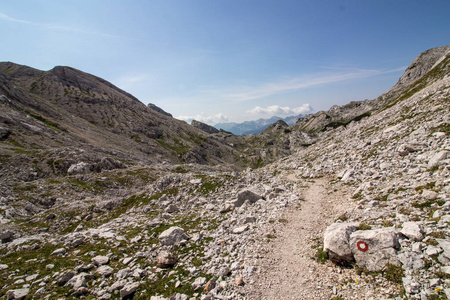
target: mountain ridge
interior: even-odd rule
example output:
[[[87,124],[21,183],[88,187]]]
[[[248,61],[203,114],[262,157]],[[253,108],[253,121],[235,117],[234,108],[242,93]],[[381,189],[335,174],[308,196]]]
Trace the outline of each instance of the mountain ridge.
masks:
[[[265,130],[269,126],[279,120],[284,120],[287,124],[292,125],[300,118],[304,116],[303,114],[299,114],[301,115],[284,117],[273,116],[267,119],[261,118],[256,120],[250,121],[245,121],[240,123],[232,122],[224,123],[220,123],[213,125],[213,127],[227,131],[232,133],[236,135],[240,135],[259,134]]]

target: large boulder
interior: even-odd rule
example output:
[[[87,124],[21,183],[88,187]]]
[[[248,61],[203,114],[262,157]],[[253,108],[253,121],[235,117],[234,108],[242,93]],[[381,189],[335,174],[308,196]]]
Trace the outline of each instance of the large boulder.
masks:
[[[183,229],[177,226],[175,226],[166,230],[160,234],[158,238],[161,244],[169,246],[177,244],[181,242],[181,241],[188,240],[189,238],[185,233]]]
[[[357,230],[358,223],[334,223],[327,227],[324,234],[324,251],[328,253],[328,256],[331,261],[337,264],[344,265],[351,264],[354,260],[353,255],[349,245],[349,239],[351,234]]]
[[[358,266],[362,268],[365,268],[370,271],[380,271],[387,263],[398,265],[399,263],[397,256],[397,250],[400,246],[397,233],[394,228],[382,228],[384,229],[366,230],[356,231],[350,235],[349,245]]]

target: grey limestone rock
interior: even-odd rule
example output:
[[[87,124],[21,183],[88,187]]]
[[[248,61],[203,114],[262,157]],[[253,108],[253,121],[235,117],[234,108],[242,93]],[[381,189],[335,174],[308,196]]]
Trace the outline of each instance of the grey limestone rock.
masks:
[[[95,265],[99,266],[104,265],[109,263],[109,257],[107,256],[99,256],[101,255],[97,256],[93,258],[92,257],[92,261]]]
[[[175,265],[177,261],[177,260],[176,256],[169,252],[165,251],[159,253],[157,259],[157,266],[161,268],[169,268]]]
[[[262,194],[262,191],[256,187],[250,189],[246,189],[238,193],[237,198],[234,204],[235,207],[239,207],[243,205],[246,200],[247,202],[247,200],[251,203],[253,203],[259,200],[264,198]]]
[[[91,165],[85,162],[78,162],[80,163],[73,164],[70,166],[67,172],[69,175],[80,174],[85,174],[89,173],[91,169]]]
[[[57,280],[57,284],[62,286],[64,285],[71,279],[76,275],[76,272],[75,272],[71,270],[67,270],[58,276]]]
[[[140,284],[139,282],[135,282],[128,284],[123,287],[120,291],[120,296],[122,299],[126,297],[131,295],[131,294],[135,293]]]
[[[87,285],[86,276],[88,275],[85,273],[81,273],[77,275],[76,275],[69,280],[65,285],[68,286],[73,286],[73,290],[77,290],[82,287],[86,287]]]
[[[29,288],[23,288],[21,289],[9,290],[6,294],[7,299],[10,300],[21,300],[26,298],[30,291]]]
[[[174,245],[180,243],[181,241],[188,240],[189,238],[181,227],[175,226],[166,230],[160,234],[158,238],[162,246],[163,245]]]
[[[345,265],[350,263],[354,261],[353,255],[349,245],[349,240],[350,236],[353,232],[357,230],[357,223],[334,223],[326,228],[324,235],[324,251],[328,253],[329,259],[335,263]]]
[[[428,164],[428,168],[430,168],[430,169],[440,165],[442,162],[444,160],[448,158],[450,152],[445,150],[444,150],[437,153],[429,160]]]
[[[114,269],[109,266],[104,265],[100,266],[97,270],[97,274],[98,273],[103,276],[106,277],[110,276],[114,271]]]
[[[357,231],[351,234],[349,242],[351,250],[358,266],[368,269],[370,271],[379,271],[387,264],[398,264],[397,254],[397,250],[400,246],[397,235],[397,232],[392,228],[382,228],[384,229],[364,230]]]
[[[415,222],[405,222],[404,224],[403,222],[403,227],[400,232],[401,233],[410,239],[414,241],[421,241],[424,237],[424,233],[422,228],[421,225]]]

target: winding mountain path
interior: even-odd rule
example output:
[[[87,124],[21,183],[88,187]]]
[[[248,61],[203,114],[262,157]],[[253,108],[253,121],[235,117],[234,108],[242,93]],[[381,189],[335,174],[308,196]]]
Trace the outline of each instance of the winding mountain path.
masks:
[[[345,203],[345,195],[331,187],[327,179],[317,179],[308,183],[309,187],[301,187],[301,197],[305,200],[299,209],[292,208],[282,217],[283,221],[274,227],[275,239],[267,245],[259,266],[260,270],[254,281],[247,286],[247,294],[249,299],[329,299],[334,295],[332,290],[338,286],[336,280],[330,277],[330,269],[334,266],[320,264],[313,259],[316,249],[326,227],[333,222],[338,214],[345,211],[348,207]],[[294,175],[288,175],[288,180],[297,180]]]

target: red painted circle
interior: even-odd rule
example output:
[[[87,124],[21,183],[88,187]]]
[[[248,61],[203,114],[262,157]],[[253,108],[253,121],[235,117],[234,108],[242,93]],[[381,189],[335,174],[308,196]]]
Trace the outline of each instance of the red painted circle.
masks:
[[[357,243],[357,247],[360,251],[364,252],[368,251],[369,247],[368,248],[368,244],[363,241],[358,241]]]

